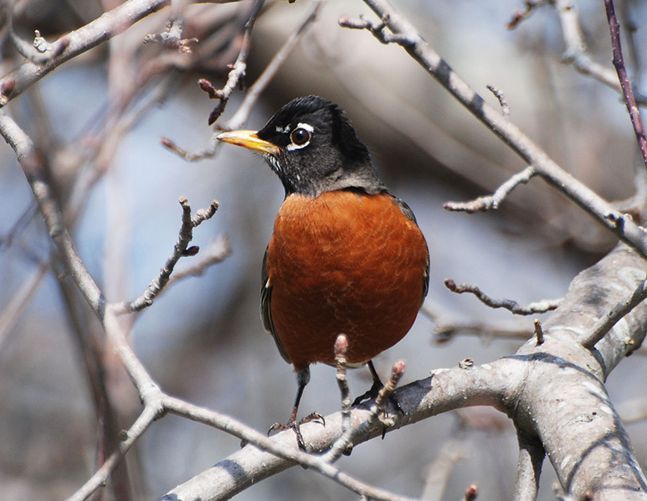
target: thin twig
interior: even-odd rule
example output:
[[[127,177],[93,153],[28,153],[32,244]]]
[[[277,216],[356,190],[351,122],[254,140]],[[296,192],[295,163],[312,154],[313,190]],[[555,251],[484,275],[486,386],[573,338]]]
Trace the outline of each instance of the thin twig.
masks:
[[[525,325],[518,321],[510,324],[498,323],[471,322],[459,321],[448,318],[445,314],[441,314],[439,310],[431,305],[425,304],[419,312],[428,317],[434,324],[433,332],[434,336],[434,341],[439,344],[448,343],[454,336],[461,335],[470,335],[478,337],[485,341],[495,338],[499,339],[526,340],[531,336],[532,331],[532,327]]]
[[[443,206],[446,210],[453,211],[471,213],[480,211],[497,210],[505,198],[519,185],[527,183],[533,176],[537,174],[533,166],[529,166],[520,172],[514,175],[501,185],[492,195],[479,197],[471,201],[465,202],[446,202]]]
[[[623,57],[619,25],[615,12],[613,0],[604,0],[608,21],[611,39],[613,58],[613,64],[616,70],[626,105],[635,134],[642,157],[643,163],[647,169],[647,140],[644,127],[634,93],[633,88],[628,76]]]
[[[144,43],[159,43],[165,48],[175,50],[181,54],[192,54],[192,46],[196,44],[200,41],[195,37],[189,38],[182,38],[182,35],[184,27],[184,22],[180,17],[169,20],[164,31],[160,33],[152,34],[147,34],[144,38]]]
[[[559,15],[564,43],[566,47],[561,59],[566,63],[572,64],[575,69],[582,74],[593,77],[598,81],[618,92],[622,93],[621,87],[616,76],[611,68],[607,68],[593,61],[588,52],[581,29],[576,7],[573,0],[555,0],[554,5]],[[647,104],[647,96],[640,95],[638,98],[639,105],[643,105]]]
[[[256,0],[248,19],[245,24],[242,38],[240,51],[229,73],[225,84],[222,89],[217,90],[212,88],[207,90],[211,98],[219,99],[219,102],[211,112],[208,118],[208,124],[211,125],[217,120],[224,111],[227,104],[232,93],[240,84],[246,73],[247,64],[247,60],[251,43],[251,32],[255,23],[256,19],[262,8],[265,0]],[[205,80],[202,80],[203,85],[209,82]]]
[[[396,388],[405,371],[406,367],[405,362],[400,360],[393,365],[390,377],[386,384],[380,390],[372,405],[371,405],[369,418],[363,421],[357,426],[353,427],[349,427],[343,431],[342,435],[338,438],[327,452],[321,456],[323,460],[329,463],[335,462],[342,454],[352,448],[357,437],[365,433],[372,425],[382,412],[386,403]]]
[[[546,0],[525,0],[523,10],[516,10],[513,14],[510,20],[506,25],[507,30],[512,30],[519,26],[521,22],[529,17],[535,10],[537,8],[550,2]]]
[[[20,316],[27,306],[37,290],[49,269],[49,265],[45,263],[41,263],[27,280],[23,284],[21,288],[12,295],[11,299],[0,314],[0,350],[3,348],[10,332],[20,319]]]
[[[534,319],[533,323],[536,340],[536,345],[540,345],[544,343],[544,334],[543,329],[541,323],[539,319]]]
[[[115,307],[116,314],[137,312],[151,305],[155,299],[168,283],[173,272],[175,266],[182,257],[195,255],[199,250],[198,246],[188,247],[193,237],[193,229],[198,226],[204,221],[210,219],[215,213],[218,208],[218,201],[213,201],[207,209],[201,209],[196,212],[195,216],[192,216],[190,205],[185,197],[181,197],[179,201],[182,208],[182,222],[176,244],[172,253],[167,259],[165,264],[159,273],[157,277],[152,280],[144,292],[139,296],[133,300],[121,303]]]
[[[66,49],[69,44],[69,37],[63,36],[54,43],[49,43],[41,34],[38,29],[34,31],[34,38],[32,44],[28,43],[18,36],[14,29],[13,18],[13,5],[10,4],[7,8],[7,23],[10,37],[17,51],[25,58],[35,64],[41,66],[58,57]]]
[[[451,291],[459,294],[470,293],[476,296],[484,304],[495,309],[499,308],[503,308],[508,310],[514,314],[521,315],[530,315],[540,313],[544,313],[556,309],[559,305],[561,299],[547,299],[534,302],[524,306],[513,300],[507,299],[496,299],[492,298],[486,294],[477,286],[469,284],[456,284],[454,280],[450,279],[446,279],[443,284]]]
[[[342,429],[342,435],[350,428],[351,422],[351,403],[350,392],[347,379],[347,362],[346,355],[348,347],[348,338],[343,334],[339,334],[336,340],[334,347],[336,366],[336,377],[341,397]]]
[[[120,33],[139,20],[167,4],[169,0],[130,0],[103,14],[93,21],[65,35],[51,45],[61,44],[63,39],[67,39],[65,48],[54,58],[49,59],[45,64],[37,64],[31,61],[26,61],[16,69],[0,80],[0,108],[20,94],[29,86],[42,78],[61,64],[80,54],[85,52]]]
[[[444,442],[440,450],[433,461],[428,467],[423,492],[421,498],[425,501],[441,501],[446,498],[445,491],[451,475],[456,465],[461,461],[466,458],[470,446],[466,442],[465,437],[451,437]]]
[[[618,322],[638,305],[647,298],[647,276],[638,286],[627,300],[619,303],[604,316],[597,321],[594,325],[589,336],[582,341],[583,346],[589,348],[593,348]]]
[[[219,236],[216,240],[209,245],[206,250],[201,250],[200,253],[201,258],[195,263],[180,270],[177,270],[173,273],[164,290],[168,290],[174,284],[189,277],[197,277],[203,275],[206,271],[210,267],[221,262],[231,255],[231,249],[229,241],[225,236]]]
[[[162,411],[161,406],[157,406],[147,405],[130,428],[121,434],[121,441],[117,450],[112,453],[95,473],[71,496],[66,501],[83,501],[90,497],[93,493],[106,484],[111,474],[124,456],[132,446],[160,415]]]
[[[241,104],[233,116],[223,124],[219,126],[219,130],[230,130],[239,128],[245,123],[258,99],[267,86],[275,76],[308,28],[315,20],[323,4],[323,0],[317,0],[297,28],[284,43],[257,79],[249,88]],[[214,157],[222,144],[216,138],[219,132],[212,135],[206,148],[195,152],[191,152],[181,147],[169,138],[162,138],[160,144],[187,161],[192,162]],[[200,79],[199,86],[212,97],[217,98],[217,90],[207,79]]]
[[[308,27],[315,21],[323,5],[323,0],[316,0],[313,5],[296,30],[289,37],[277,52],[258,78],[248,90],[243,101],[234,114],[227,122],[224,130],[236,129],[241,127],[246,121],[254,105],[262,93],[292,52]]]
[[[492,85],[489,84],[485,87],[492,92],[499,102],[504,117],[509,119],[510,112],[510,108],[508,103],[503,92]]]

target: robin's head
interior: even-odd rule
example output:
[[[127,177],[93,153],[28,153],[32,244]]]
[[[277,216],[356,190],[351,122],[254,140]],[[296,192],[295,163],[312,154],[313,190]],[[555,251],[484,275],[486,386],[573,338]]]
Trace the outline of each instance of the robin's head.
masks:
[[[314,196],[327,191],[354,188],[373,193],[384,189],[373,168],[367,148],[358,138],[349,120],[338,106],[318,96],[307,96],[294,99],[285,105],[258,131],[237,131],[225,132],[217,136],[219,140],[244,147],[263,154],[273,171],[280,177],[287,194],[298,193]]]

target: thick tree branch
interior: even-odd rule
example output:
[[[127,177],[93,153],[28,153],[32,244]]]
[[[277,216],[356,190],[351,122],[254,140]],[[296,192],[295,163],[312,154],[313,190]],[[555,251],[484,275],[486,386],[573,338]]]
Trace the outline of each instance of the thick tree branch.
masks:
[[[575,278],[562,304],[543,324],[546,340],[539,347],[532,338],[514,355],[480,366],[434,370],[430,378],[411,383],[397,390],[394,395],[405,413],[393,415],[393,428],[398,428],[450,410],[473,405],[489,405],[505,412],[513,419],[518,431],[528,437],[536,437],[545,449],[565,491],[579,499],[592,489],[597,499],[643,499],[647,491],[647,484],[632,452],[621,422],[607,395],[602,381],[617,363],[634,348],[610,332],[599,344],[593,353],[580,344],[578,333],[585,333],[603,311],[634,289],[641,280],[632,270],[642,267],[643,259],[621,244],[604,259]],[[169,492],[166,499],[187,498],[225,499],[261,480],[294,465],[251,446],[247,446]],[[326,451],[342,434],[342,415],[337,413],[326,417],[326,428],[309,424],[302,426],[302,433],[312,451]],[[625,319],[624,335],[633,339],[632,345],[639,344],[647,331],[647,305],[642,304],[630,312]],[[523,483],[525,492],[538,476],[538,453],[527,450],[528,455],[520,458],[524,471]],[[351,411],[352,426],[356,428],[370,419],[369,403]],[[374,424],[354,438],[355,445],[381,434],[381,423]],[[272,438],[297,450],[292,433],[281,433]],[[532,472],[525,467],[533,464]]]

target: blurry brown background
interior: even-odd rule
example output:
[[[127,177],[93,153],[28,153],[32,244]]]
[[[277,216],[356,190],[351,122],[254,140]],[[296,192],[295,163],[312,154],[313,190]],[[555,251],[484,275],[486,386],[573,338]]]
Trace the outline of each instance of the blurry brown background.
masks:
[[[64,65],[11,104],[15,118],[50,152],[65,191],[67,179],[101,166],[105,168],[75,229],[75,240],[87,265],[112,301],[137,296],[159,270],[176,239],[180,216],[177,198],[185,194],[195,208],[207,206],[214,197],[222,203],[217,215],[197,230],[194,243],[204,246],[223,233],[230,239],[233,254],[203,276],[177,284],[137,319],[131,336],[137,352],[162,388],[175,395],[231,415],[260,430],[287,417],[296,385],[290,366],[282,360],[258,317],[261,258],[283,193],[279,182],[259,157],[227,147],[214,159],[190,164],[159,145],[163,135],[190,151],[205,147],[212,132],[205,122],[213,104],[194,82],[204,76],[221,86],[237,53],[225,31],[239,26],[250,4],[241,4],[192,6],[187,13],[187,31],[195,31],[212,52],[192,64],[176,64],[166,97],[149,109],[131,129],[97,156],[88,153],[108,136],[101,128],[143,69],[138,63],[160,49],[148,46],[135,58],[114,65],[114,52],[138,47],[145,34],[162,29],[169,13],[162,10],[108,43]],[[246,125],[257,129],[282,104],[294,96],[317,93],[342,105],[370,150],[388,187],[411,205],[427,238],[432,256],[429,304],[451,319],[496,322],[513,322],[508,313],[489,310],[470,297],[452,295],[441,285],[444,277],[477,284],[493,296],[512,298],[522,303],[563,295],[574,274],[604,254],[614,242],[588,216],[538,179],[518,188],[498,212],[471,216],[443,211],[443,201],[466,199],[491,191],[524,165],[507,147],[458,105],[399,48],[381,45],[369,33],[338,28],[337,18],[367,11],[361,2],[330,1],[262,97]],[[558,17],[550,5],[539,9],[513,32],[504,28],[522,1],[396,1],[429,41],[486,100],[497,103],[486,87],[490,83],[505,93],[513,121],[571,173],[609,200],[631,196],[636,162],[633,132],[619,95],[561,62],[563,47]],[[50,273],[12,329],[0,341],[0,482],[3,500],[60,499],[74,492],[94,472],[97,426],[75,338],[71,335],[58,287]],[[412,496],[421,496],[430,466],[449,437],[464,456],[449,478],[447,499],[459,499],[468,483],[477,483],[483,499],[511,499],[517,441],[504,415],[478,408],[433,418],[358,447],[339,462],[342,469],[383,487]],[[153,499],[239,448],[237,439],[171,415],[153,425],[128,456],[136,499]],[[38,216],[33,217],[31,193],[9,147],[0,148],[0,308],[11,300],[34,272],[36,260],[48,260],[49,245]],[[421,314],[408,337],[375,361],[382,374],[400,357],[408,362],[405,382],[428,376],[430,369],[454,365],[468,356],[481,363],[513,352],[516,342],[463,336],[441,346],[434,342],[432,323]],[[51,39],[89,21],[118,2],[34,0],[16,3],[16,29],[28,41],[36,28]],[[269,2],[254,30],[247,83],[251,83],[300,21],[310,2]],[[244,492],[238,499],[356,499],[341,487],[301,468],[294,468]],[[340,406],[332,368],[315,366],[300,409],[330,414]],[[595,61],[611,65],[607,23],[600,3],[579,2],[586,38]],[[621,403],[641,396],[645,360],[636,354],[615,370],[608,385],[613,401]],[[139,407],[129,383],[118,370],[113,388],[126,427]],[[635,34],[636,47],[647,47],[647,4],[625,0],[640,28]],[[640,422],[627,427],[640,460],[647,460],[646,426]],[[16,57],[5,34],[2,44],[3,74],[15,66]],[[358,395],[370,384],[366,370],[351,373],[351,390]],[[128,106],[134,107],[157,89],[154,77]],[[551,499],[551,468],[544,468],[542,499]],[[233,114],[243,94],[236,91],[223,118]]]

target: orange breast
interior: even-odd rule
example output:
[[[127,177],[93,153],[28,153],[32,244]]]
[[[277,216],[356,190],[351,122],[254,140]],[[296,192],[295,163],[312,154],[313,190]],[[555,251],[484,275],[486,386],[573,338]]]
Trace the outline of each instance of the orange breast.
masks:
[[[347,334],[349,341],[348,359],[350,363],[366,362],[401,339],[408,331],[415,319],[422,300],[424,277],[428,259],[428,252],[424,237],[415,223],[406,217],[390,195],[366,195],[343,191],[325,193],[315,198],[292,194],[284,202],[277,217],[273,235],[268,248],[267,265],[269,280],[272,288],[271,313],[276,335],[295,368],[300,369],[314,362],[334,363],[334,341],[339,333]]]

